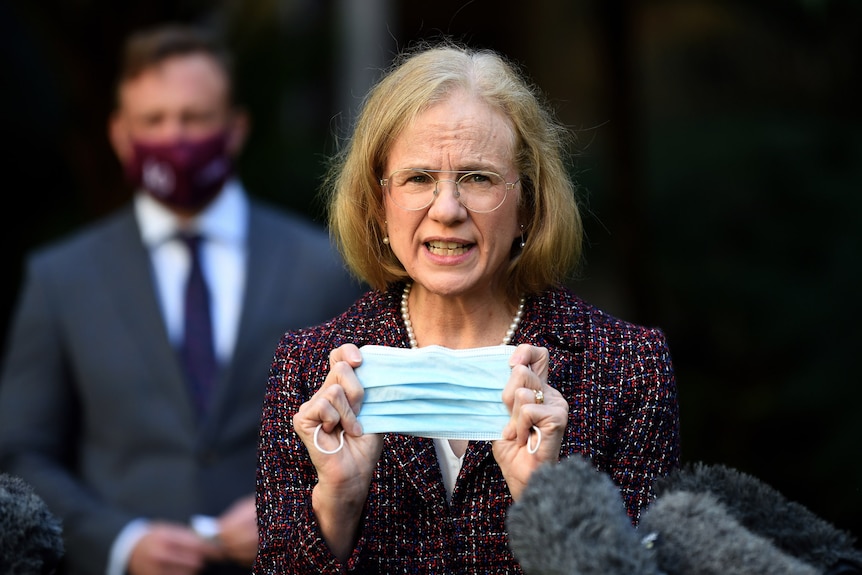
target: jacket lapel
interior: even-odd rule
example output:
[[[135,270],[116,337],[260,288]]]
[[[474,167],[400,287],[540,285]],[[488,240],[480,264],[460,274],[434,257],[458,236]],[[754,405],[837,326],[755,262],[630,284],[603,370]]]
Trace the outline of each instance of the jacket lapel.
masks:
[[[385,434],[383,453],[391,452],[392,461],[407,484],[411,486],[429,506],[446,506],[446,496],[439,462],[433,440],[428,438],[422,438],[397,434]]]
[[[207,420],[214,426],[224,411],[232,409],[233,393],[259,371],[252,367],[260,357],[272,356],[278,341],[261,342],[261,326],[266,325],[266,316],[275,312],[269,307],[277,298],[271,293],[282,283],[278,278],[283,272],[276,260],[276,250],[267,249],[266,241],[269,236],[265,223],[256,218],[254,207],[250,212],[250,220],[247,239],[246,270],[242,308],[233,354],[229,365],[220,369],[211,401],[211,406]],[[259,349],[263,345],[270,345],[265,349]]]
[[[102,273],[107,312],[114,314],[118,321],[124,324],[128,333],[136,334],[135,338],[139,343],[136,351],[141,356],[130,360],[144,363],[151,372],[152,385],[162,387],[165,393],[174,396],[174,403],[183,408],[183,420],[193,429],[195,425],[195,415],[177,354],[170,343],[157,295],[149,253],[142,243],[140,233],[131,210],[124,213],[112,230],[112,239],[102,244],[105,251],[93,254]]]

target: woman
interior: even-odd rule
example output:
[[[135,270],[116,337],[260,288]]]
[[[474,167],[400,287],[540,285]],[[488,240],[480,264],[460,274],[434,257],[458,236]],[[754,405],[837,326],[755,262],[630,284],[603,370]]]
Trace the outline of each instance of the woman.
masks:
[[[524,78],[499,55],[446,43],[405,54],[369,94],[349,145],[335,161],[328,183],[331,232],[352,271],[374,288],[344,314],[323,325],[285,334],[276,350],[263,411],[258,482],[258,505],[261,540],[255,573],[521,573],[507,545],[505,515],[537,467],[580,452],[615,479],[633,523],[650,497],[650,482],[678,464],[678,411],[671,359],[662,332],[622,322],[576,298],[562,283],[579,259],[582,229],[563,155],[567,133],[543,106]],[[505,343],[516,346],[501,398],[510,415],[500,438],[492,442],[438,439],[393,433],[363,433],[358,417],[365,394],[354,370],[362,364],[360,346],[481,348]]]

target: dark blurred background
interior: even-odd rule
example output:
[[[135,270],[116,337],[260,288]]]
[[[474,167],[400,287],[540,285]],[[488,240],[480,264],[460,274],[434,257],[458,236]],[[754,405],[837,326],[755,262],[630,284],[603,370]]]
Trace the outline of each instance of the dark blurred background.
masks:
[[[663,328],[668,335],[679,382],[684,460],[726,464],[757,476],[843,529],[862,535],[862,433],[860,372],[862,268],[862,89],[862,2],[851,0],[532,0],[440,0],[426,3],[390,0],[125,0],[0,0],[0,118],[5,205],[2,218],[3,274],[0,321],[4,336],[17,292],[24,253],[116,208],[129,194],[105,136],[118,48],[129,30],[168,19],[209,24],[225,32],[238,56],[242,99],[256,120],[240,170],[251,192],[322,222],[322,207],[314,198],[326,160],[346,133],[361,96],[396,51],[417,39],[446,34],[477,46],[501,50],[526,69],[565,122],[579,133],[579,151],[572,168],[578,179],[588,235],[585,265],[573,287],[587,299],[626,319]]]

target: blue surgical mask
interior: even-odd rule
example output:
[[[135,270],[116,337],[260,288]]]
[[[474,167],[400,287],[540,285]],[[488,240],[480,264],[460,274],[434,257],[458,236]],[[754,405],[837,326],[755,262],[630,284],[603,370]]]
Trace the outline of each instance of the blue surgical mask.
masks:
[[[468,349],[449,349],[438,345],[412,349],[367,345],[361,347],[362,363],[354,372],[365,389],[365,396],[358,417],[365,433],[400,433],[424,437],[447,439],[490,440],[499,439],[511,416],[502,400],[502,391],[510,377],[509,359],[516,346],[496,346]]]

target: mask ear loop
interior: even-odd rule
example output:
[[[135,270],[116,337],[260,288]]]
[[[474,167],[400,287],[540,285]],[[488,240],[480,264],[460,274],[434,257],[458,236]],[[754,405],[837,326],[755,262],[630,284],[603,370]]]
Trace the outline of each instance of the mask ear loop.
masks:
[[[341,430],[340,435],[340,442],[337,448],[333,450],[327,450],[323,448],[319,445],[318,438],[319,433],[322,427],[322,423],[319,423],[315,430],[313,437],[313,442],[315,447],[321,452],[325,454],[335,454],[341,451],[344,445],[344,429]],[[536,447],[538,449],[538,442]]]
[[[528,436],[527,447],[527,451],[531,454],[535,454],[538,450],[541,443],[542,435],[540,429],[535,425],[531,428],[536,431],[537,439],[535,447],[531,447],[530,442],[530,437],[533,435]],[[343,430],[342,433],[343,436]],[[316,432],[315,435],[316,438]]]

